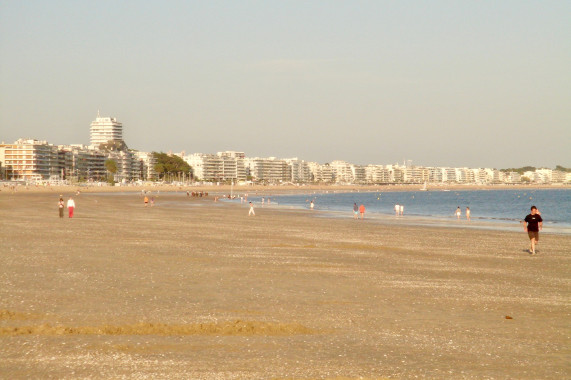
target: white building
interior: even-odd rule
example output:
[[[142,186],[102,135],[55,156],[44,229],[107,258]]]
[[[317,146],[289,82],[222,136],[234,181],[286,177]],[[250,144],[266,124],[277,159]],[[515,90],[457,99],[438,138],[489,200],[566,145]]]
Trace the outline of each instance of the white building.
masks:
[[[134,161],[133,178],[146,181],[152,181],[157,179],[157,174],[154,168],[156,164],[156,159],[152,153],[146,152],[134,151],[133,154]]]
[[[100,117],[99,112],[96,118],[91,124],[90,133],[90,142],[93,147],[99,147],[100,144],[104,144],[111,140],[115,141],[119,141],[123,142],[123,132],[122,123],[117,122],[116,118],[110,117]]]
[[[245,164],[247,173],[251,176],[254,181],[272,183],[289,182],[291,176],[288,164],[285,160],[274,158],[276,157],[263,158],[259,158],[246,158],[244,162]]]
[[[303,160],[299,160],[298,158],[285,159],[285,160],[289,167],[289,176],[288,181],[296,183],[304,183],[311,182],[312,178],[310,171],[309,166],[307,162]]]
[[[353,183],[354,179],[354,172],[353,168],[351,164],[347,162],[339,160],[335,160],[330,163],[330,165],[333,171],[336,184],[337,183]]]
[[[365,169],[366,175],[366,181],[369,183],[380,184],[387,183],[391,182],[390,171],[382,165],[368,165]]]
[[[323,165],[315,162],[308,162],[308,166],[312,182],[326,183],[330,183],[334,182],[334,175],[333,171],[331,167],[328,163],[324,164]]]
[[[241,182],[246,181],[246,171],[243,152],[236,152],[229,151],[225,152],[218,152],[216,155],[212,154],[194,153],[183,158],[192,168],[195,179],[205,181],[228,182],[228,181]]]

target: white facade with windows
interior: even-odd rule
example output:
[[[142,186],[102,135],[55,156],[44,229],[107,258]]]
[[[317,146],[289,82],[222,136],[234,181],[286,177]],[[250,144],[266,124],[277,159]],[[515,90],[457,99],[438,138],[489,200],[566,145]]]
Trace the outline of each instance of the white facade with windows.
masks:
[[[111,140],[116,141],[123,141],[123,130],[122,123],[117,122],[116,118],[110,117],[100,117],[98,112],[96,119],[91,123],[90,132],[90,142],[93,147],[97,148],[100,144],[104,144]]]

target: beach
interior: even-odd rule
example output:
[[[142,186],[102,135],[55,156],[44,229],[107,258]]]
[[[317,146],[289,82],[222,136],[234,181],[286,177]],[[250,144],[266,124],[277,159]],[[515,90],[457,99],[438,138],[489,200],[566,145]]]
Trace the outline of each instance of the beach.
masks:
[[[60,189],[0,191],[0,378],[86,378],[275,379],[481,378],[558,379],[571,377],[571,291],[570,270],[571,236],[542,232],[537,256],[529,256],[527,234],[518,232],[408,225],[387,220],[354,220],[349,209],[346,219],[320,217],[318,211],[256,207],[256,216],[248,217],[248,205],[214,202],[213,197],[186,197],[186,188],[177,193],[153,193],[156,205],[145,207],[141,191],[110,194]],[[58,218],[57,202],[60,194],[74,197],[77,207],[73,218]]]

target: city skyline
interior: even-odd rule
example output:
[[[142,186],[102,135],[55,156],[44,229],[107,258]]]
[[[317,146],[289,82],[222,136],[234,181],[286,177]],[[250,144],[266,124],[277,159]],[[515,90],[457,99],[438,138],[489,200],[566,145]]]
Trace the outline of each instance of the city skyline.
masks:
[[[253,157],[294,157],[322,163],[340,159],[357,164],[387,164],[410,159],[419,165],[430,166],[511,168],[529,165],[537,167],[571,166],[568,144],[571,139],[571,71],[571,28],[566,19],[571,10],[569,2],[504,2],[489,4],[474,2],[391,3],[379,2],[201,2],[139,3],[43,1],[5,3],[0,14],[0,85],[0,139],[10,143],[22,137],[46,140],[53,144],[89,143],[89,124],[100,109],[102,115],[116,117],[125,127],[123,136],[129,147],[143,151],[204,152],[240,150]]]

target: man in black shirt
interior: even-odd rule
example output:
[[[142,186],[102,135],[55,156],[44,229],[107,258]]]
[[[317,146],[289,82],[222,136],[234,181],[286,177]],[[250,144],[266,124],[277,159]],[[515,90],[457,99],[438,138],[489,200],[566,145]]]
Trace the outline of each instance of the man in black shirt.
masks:
[[[530,254],[535,255],[535,246],[538,242],[539,238],[539,232],[542,228],[542,223],[543,221],[540,215],[539,211],[536,206],[531,206],[531,214],[527,215],[524,220],[524,230],[528,232],[528,234],[530,241]]]

